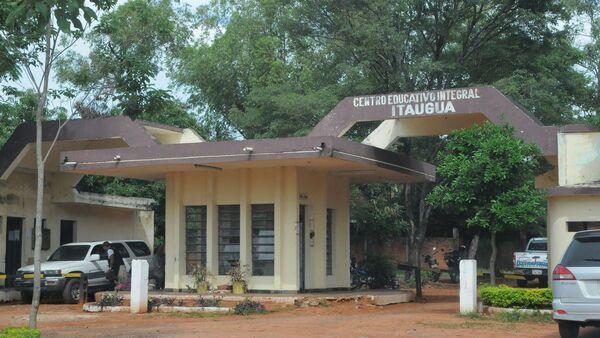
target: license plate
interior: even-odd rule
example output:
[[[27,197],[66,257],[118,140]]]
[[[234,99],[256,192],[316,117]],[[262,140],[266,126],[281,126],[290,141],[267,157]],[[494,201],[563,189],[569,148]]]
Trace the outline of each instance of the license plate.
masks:
[[[24,274],[23,277],[25,279],[32,279],[34,278],[34,274]],[[44,276],[42,273],[41,278],[44,278]]]
[[[542,275],[543,273],[543,271],[541,270],[532,270],[532,274],[535,275]]]

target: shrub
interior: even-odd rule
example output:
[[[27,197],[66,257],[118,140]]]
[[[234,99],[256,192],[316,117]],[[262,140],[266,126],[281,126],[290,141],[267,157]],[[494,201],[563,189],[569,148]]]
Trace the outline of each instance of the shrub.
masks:
[[[202,307],[218,307],[220,306],[221,298],[214,297],[210,298],[199,297],[196,302],[197,306]]]
[[[122,305],[123,301],[123,297],[119,296],[116,294],[112,294],[108,293],[110,294],[103,294],[101,300],[96,304],[102,307],[113,306],[118,306]]]
[[[386,257],[378,255],[371,255],[366,258],[362,265],[366,272],[369,278],[369,287],[374,289],[394,286],[396,279],[396,268],[393,262]]]
[[[506,285],[501,285],[496,287],[492,286],[480,286],[479,293],[482,301],[484,305],[508,308],[510,307],[521,308],[531,308],[535,309],[542,308],[547,308],[551,307],[553,298],[552,290],[548,288],[528,289],[507,287]]]
[[[40,338],[41,334],[39,329],[33,329],[25,327],[8,327],[0,331],[0,338]]]
[[[245,299],[245,300],[237,304],[236,305],[234,309],[234,313],[238,315],[247,315],[255,313],[266,313],[266,309],[265,309],[264,305],[259,302],[248,300],[250,299]]]
[[[150,312],[154,309],[158,309],[159,307],[163,305],[168,306],[173,306],[175,303],[175,298],[165,297],[162,297],[158,298],[150,298],[148,301],[148,311]]]

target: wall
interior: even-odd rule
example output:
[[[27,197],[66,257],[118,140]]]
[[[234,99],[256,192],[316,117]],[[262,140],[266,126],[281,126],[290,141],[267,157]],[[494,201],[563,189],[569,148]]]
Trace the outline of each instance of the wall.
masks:
[[[547,216],[548,240],[550,258],[549,265],[549,271],[552,271],[559,262],[573,237],[574,232],[568,232],[567,225],[567,221],[600,221],[600,214],[598,211],[598,205],[600,205],[600,196],[569,196],[559,197],[553,196],[548,199],[548,212]]]
[[[43,213],[46,220],[46,228],[51,230],[51,249],[42,251],[43,261],[60,245],[60,220],[76,220],[74,235],[76,241],[92,241],[118,239],[142,239],[152,248],[154,241],[154,225],[153,212],[82,204],[53,203],[53,200],[63,199],[68,193],[72,194],[72,187],[78,180],[80,176],[68,174],[47,174],[45,187],[44,208]],[[36,175],[18,172],[14,172],[8,179],[0,181],[0,271],[4,271],[5,267],[6,225],[7,217],[17,217],[23,220],[22,265],[33,264],[32,235],[35,216],[35,207]]]
[[[252,276],[248,278],[248,288],[252,290],[271,290],[296,291],[299,287],[299,251],[297,229],[299,217],[299,204],[307,206],[307,227],[316,232],[311,246],[309,236],[310,231],[306,231],[307,250],[306,255],[306,288],[349,287],[349,280],[348,181],[344,179],[293,167],[274,167],[267,168],[212,170],[200,169],[196,172],[168,173],[166,181],[166,288],[185,289],[187,285],[193,285],[191,278],[185,274],[185,206],[207,205],[207,266],[214,275],[218,272],[218,231],[217,206],[225,204],[240,204],[240,263],[251,265],[251,235],[250,204],[274,204],[275,251],[274,276]],[[334,243],[334,276],[325,276],[325,234],[326,208],[335,209]],[[212,283],[218,285],[230,283],[227,276],[213,276]]]
[[[559,185],[571,185],[585,183],[591,183],[600,180],[600,171],[596,169],[600,166],[600,158],[598,155],[600,152],[600,133],[558,133],[559,167]]]

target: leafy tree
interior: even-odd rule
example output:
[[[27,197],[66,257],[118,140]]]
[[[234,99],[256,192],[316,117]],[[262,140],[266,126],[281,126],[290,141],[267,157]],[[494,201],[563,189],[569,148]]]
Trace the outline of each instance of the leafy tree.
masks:
[[[18,0],[2,4],[3,9],[0,13],[7,14],[1,27],[3,37],[13,34],[24,37],[24,42],[16,45],[11,44],[5,45],[10,48],[9,53],[1,52],[0,57],[17,56],[13,64],[0,61],[1,65],[7,65],[8,72],[16,76],[17,72],[9,69],[20,67],[26,69],[29,79],[34,86],[37,99],[35,111],[36,131],[36,152],[37,176],[34,263],[34,281],[33,296],[29,320],[29,326],[34,329],[37,324],[37,314],[39,306],[41,281],[40,260],[42,236],[42,232],[44,181],[44,168],[49,152],[44,155],[42,151],[42,122],[46,109],[49,92],[49,81],[52,65],[60,51],[57,49],[59,36],[61,32],[68,36],[79,36],[84,28],[80,19],[81,15],[87,24],[96,18],[95,10],[85,5],[83,0],[70,1],[42,0]],[[106,9],[113,5],[114,1],[110,0],[90,0],[91,4],[98,10]],[[40,65],[43,73],[38,82],[29,67],[33,65]],[[39,53],[43,54],[43,61],[31,58]],[[59,127],[59,132],[64,124]]]
[[[452,209],[464,214],[468,227],[478,227],[489,232],[491,236],[492,252],[489,265],[492,284],[495,284],[495,263],[497,254],[496,241],[496,233],[512,229],[524,229],[543,220],[545,213],[543,193],[535,188],[535,176],[541,173],[542,165],[540,161],[541,153],[537,146],[525,143],[513,136],[513,129],[505,125],[495,125],[487,121],[482,127],[476,126],[455,131],[448,138],[448,142],[439,155],[439,164],[437,168],[438,184],[427,197],[428,201],[438,208]]]
[[[19,91],[9,87],[4,87],[1,91],[5,94],[0,97],[0,146],[1,148],[11,135],[18,125],[25,122],[35,122],[35,111],[37,104],[37,97],[35,93],[31,91]]]

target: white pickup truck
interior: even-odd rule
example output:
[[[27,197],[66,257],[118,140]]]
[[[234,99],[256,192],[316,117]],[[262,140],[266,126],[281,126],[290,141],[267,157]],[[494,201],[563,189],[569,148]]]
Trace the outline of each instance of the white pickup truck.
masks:
[[[548,269],[547,246],[547,238],[541,237],[537,237],[529,240],[525,252],[515,252],[513,255],[513,264],[514,274],[525,277],[525,279],[518,279],[517,282],[518,286],[525,287],[530,280],[537,279],[541,285],[547,285],[548,281]]]
[[[111,287],[109,281],[105,278],[105,274],[108,269],[108,261],[106,253],[102,247],[103,240],[96,242],[83,242],[66,244],[58,248],[47,260],[41,264],[41,271],[42,275],[41,286],[42,295],[53,294],[51,293],[61,294],[64,303],[77,303],[79,299],[79,291],[80,273],[86,274],[89,291],[107,290]],[[135,259],[148,260],[151,266],[151,252],[145,242],[137,240],[124,240],[114,241],[110,240],[111,247],[119,251],[123,259],[126,270],[130,271],[131,261]],[[16,290],[21,291],[22,301],[30,302],[33,289],[33,265],[18,268],[15,280]]]

